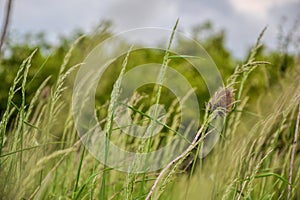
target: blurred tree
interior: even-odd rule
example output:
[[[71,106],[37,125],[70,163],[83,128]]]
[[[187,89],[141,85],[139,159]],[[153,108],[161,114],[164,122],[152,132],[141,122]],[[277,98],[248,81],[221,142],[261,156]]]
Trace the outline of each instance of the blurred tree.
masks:
[[[28,76],[28,83],[30,82],[26,89],[26,93],[27,103],[31,99],[39,86],[47,77],[52,75],[48,85],[52,85],[55,83],[59,69],[67,52],[70,48],[72,44],[76,39],[85,33],[82,31],[78,30],[71,35],[67,36],[59,36],[57,44],[52,43],[48,41],[44,33],[38,33],[36,34],[28,33],[24,35],[11,35],[7,38],[5,51],[7,52],[0,61],[0,78],[1,82],[0,93],[0,117],[5,108],[9,89],[20,65],[36,48],[38,50],[33,58]],[[102,41],[111,35],[110,28],[111,24],[108,22],[104,22],[93,30],[93,34],[88,35],[81,40],[73,51],[68,67],[69,67],[82,62],[83,60],[94,47]],[[20,101],[20,95],[17,94],[14,100],[15,105],[19,105]]]

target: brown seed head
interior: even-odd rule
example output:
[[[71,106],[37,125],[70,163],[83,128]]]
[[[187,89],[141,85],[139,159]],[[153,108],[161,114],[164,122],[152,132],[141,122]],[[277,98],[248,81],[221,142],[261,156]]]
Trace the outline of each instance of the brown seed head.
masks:
[[[40,98],[43,100],[47,99],[50,94],[50,87],[48,86],[46,86],[42,91],[40,95]]]
[[[232,108],[234,104],[234,93],[233,88],[229,87],[230,88],[222,88],[218,89],[210,100],[209,103],[209,109],[211,112],[215,110],[220,110],[219,114],[225,114],[231,111]]]

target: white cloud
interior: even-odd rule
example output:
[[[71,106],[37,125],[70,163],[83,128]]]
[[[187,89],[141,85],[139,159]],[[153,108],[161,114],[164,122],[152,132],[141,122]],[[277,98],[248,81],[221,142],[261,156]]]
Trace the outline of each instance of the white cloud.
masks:
[[[89,0],[87,5],[86,0],[66,0],[62,1],[58,0],[47,1],[33,0],[19,0],[13,2],[12,19],[12,28],[22,32],[32,32],[45,31],[50,34],[57,33],[66,33],[76,28],[81,28],[85,29],[89,28],[96,23],[100,21],[101,17],[99,13],[103,12],[102,9],[106,9],[102,5],[98,0]]]
[[[278,7],[285,4],[293,3],[299,1],[297,0],[250,0],[252,1],[246,0],[229,0],[235,10],[241,13],[244,13],[248,15],[251,15],[256,18],[263,19],[261,20],[266,20],[269,14],[269,10],[274,7]]]
[[[177,7],[178,5],[176,1],[166,0],[153,0],[149,1],[135,0],[126,1],[122,0],[115,0],[110,3],[108,8],[105,12],[104,16],[108,18],[113,20],[118,27],[122,29],[138,28],[148,26],[170,27],[175,21],[179,14]]]

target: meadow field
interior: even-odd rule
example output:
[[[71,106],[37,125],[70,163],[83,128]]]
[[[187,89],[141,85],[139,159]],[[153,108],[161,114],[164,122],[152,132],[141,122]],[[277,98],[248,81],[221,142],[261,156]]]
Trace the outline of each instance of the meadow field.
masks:
[[[291,44],[299,48],[299,42],[291,32],[283,32],[277,43],[278,48],[273,50],[264,45],[264,30],[253,39],[253,44],[244,59],[236,59],[225,46],[226,31],[215,29],[211,23],[201,24],[191,39],[177,36],[176,25],[165,40],[158,44],[156,49],[146,48],[142,44],[133,46],[130,40],[122,40],[115,46],[98,45],[114,37],[109,22],[104,22],[91,34],[84,34],[80,31],[71,36],[61,38],[59,44],[54,45],[46,41],[43,34],[22,36],[18,42],[9,41],[6,45],[6,50],[0,61],[0,121],[0,199],[147,199],[179,200],[218,199],[300,199],[300,143],[299,139],[300,103],[300,55],[298,50],[289,51]],[[145,67],[146,71],[139,72],[134,71],[136,66],[143,66],[150,63],[158,64]],[[91,60],[97,65],[90,71],[84,71]],[[136,90],[121,101],[121,97],[135,86]],[[104,64],[101,59],[110,61],[103,70],[96,67]],[[199,64],[204,70],[200,73],[193,65]],[[115,153],[111,143],[123,151]],[[102,73],[101,81],[93,76]],[[194,40],[201,45],[200,50],[196,48]],[[190,87],[188,91],[184,86],[186,82]],[[161,154],[151,154],[161,149]],[[175,72],[181,76],[168,75]],[[134,154],[126,157],[128,151]],[[89,91],[93,91],[92,100]],[[115,51],[124,53],[119,55]],[[92,106],[91,113],[88,106]]]

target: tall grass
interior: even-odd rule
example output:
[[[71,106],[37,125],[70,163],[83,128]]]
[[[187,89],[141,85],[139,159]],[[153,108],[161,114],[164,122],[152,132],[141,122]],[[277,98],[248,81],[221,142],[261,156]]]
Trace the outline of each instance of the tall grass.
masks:
[[[75,42],[66,56],[60,69],[56,83],[47,94],[49,77],[42,82],[30,104],[26,105],[26,87],[28,83],[27,76],[35,51],[22,63],[9,91],[6,109],[1,119],[0,132],[0,199],[183,199],[300,199],[300,167],[299,142],[296,137],[299,120],[295,120],[299,112],[298,108],[300,100],[299,66],[291,71],[292,77],[285,77],[280,84],[285,89],[278,92],[276,85],[269,89],[267,95],[262,94],[258,104],[264,106],[258,111],[247,111],[247,100],[252,97],[247,95],[248,77],[258,66],[263,67],[269,63],[265,61],[256,60],[256,54],[261,46],[260,42],[263,32],[245,64],[237,66],[232,76],[228,79],[226,87],[235,90],[235,104],[233,109],[226,111],[225,126],[221,133],[221,140],[210,154],[200,163],[196,162],[206,135],[215,129],[208,129],[219,110],[212,111],[207,108],[205,118],[190,146],[161,170],[156,172],[139,174],[119,172],[102,164],[90,154],[81,143],[76,131],[66,90],[66,79],[80,64],[70,67],[68,65],[72,52],[79,40]],[[116,100],[120,92],[120,86],[129,57],[130,50],[124,60],[121,72],[112,92],[110,102],[98,109],[108,109],[106,120],[102,122],[105,131],[110,139],[125,147],[140,150],[146,148],[147,151],[160,147],[159,138],[154,138],[145,143],[130,138],[120,137],[123,133],[114,123],[114,114],[116,110]],[[145,118],[152,123],[157,123],[158,110],[154,110],[154,119],[143,111],[142,94],[135,94],[127,108],[132,109],[134,123],[146,124]],[[171,125],[165,125],[164,133],[166,141],[171,141],[178,124],[180,108],[178,104],[174,101],[167,112]],[[168,61],[168,52],[166,52],[159,81],[163,81],[163,73]],[[22,101],[20,105],[16,105],[13,100],[15,95],[21,90]],[[158,103],[161,97],[161,87],[155,90],[155,102]],[[190,161],[191,171],[182,171],[186,166],[186,160]],[[253,112],[263,113],[254,115]]]

